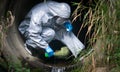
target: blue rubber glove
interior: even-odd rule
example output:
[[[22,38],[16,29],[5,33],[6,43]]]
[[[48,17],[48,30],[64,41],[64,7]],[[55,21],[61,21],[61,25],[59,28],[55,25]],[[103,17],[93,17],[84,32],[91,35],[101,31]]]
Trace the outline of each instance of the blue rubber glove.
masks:
[[[64,25],[65,26],[67,31],[69,32],[72,31],[73,27],[71,23],[69,22],[65,22]]]
[[[50,46],[49,46],[46,48],[45,49],[46,53],[45,51],[45,57],[52,57],[54,54],[54,52]]]

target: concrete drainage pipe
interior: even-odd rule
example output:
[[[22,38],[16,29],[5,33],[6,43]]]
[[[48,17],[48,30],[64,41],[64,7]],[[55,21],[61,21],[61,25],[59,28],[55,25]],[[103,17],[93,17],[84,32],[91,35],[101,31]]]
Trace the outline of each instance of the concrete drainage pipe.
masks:
[[[63,69],[66,70],[64,69],[68,70],[71,69],[80,65],[80,63],[74,64],[68,64],[67,62],[67,64],[63,62],[61,66],[61,63],[56,63],[56,61],[54,65],[52,61],[52,64],[46,62],[46,63],[41,60],[37,58],[32,56],[27,52],[26,51],[24,48],[24,44],[23,40],[20,35],[14,23],[13,26],[9,28],[7,34],[5,38],[4,36],[4,42],[3,40],[4,44],[4,48],[3,51],[7,57],[5,58],[10,57],[10,59],[14,61],[14,62],[18,62],[19,59],[23,61],[24,61],[28,62],[31,66],[39,68],[41,68],[46,69],[44,68],[51,70],[51,69],[54,70],[59,69]]]
[[[19,0],[12,2],[14,1],[9,2],[9,0],[4,1],[8,3],[8,2],[10,3],[6,5],[9,5],[10,8],[7,8],[9,9],[7,10],[12,9],[13,13],[15,16],[15,20],[11,27],[8,28],[6,35],[4,35],[3,40],[3,53],[8,60],[12,60],[12,62],[16,62],[16,64],[19,60],[24,61],[31,65],[33,67],[35,67],[43,69],[46,71],[58,72],[69,71],[75,67],[80,66],[80,63],[72,64],[67,64],[61,63],[64,65],[60,65],[60,63],[56,64],[51,64],[43,63],[43,61],[37,58],[32,56],[26,52],[26,50],[24,48],[24,42],[18,31],[17,27],[20,21],[24,16],[27,12],[32,6],[33,5],[39,1],[40,0],[36,0],[36,2],[35,2],[32,0]],[[7,7],[9,6],[3,5],[6,7]],[[26,3],[28,4],[26,7]],[[4,4],[6,4],[5,2]]]

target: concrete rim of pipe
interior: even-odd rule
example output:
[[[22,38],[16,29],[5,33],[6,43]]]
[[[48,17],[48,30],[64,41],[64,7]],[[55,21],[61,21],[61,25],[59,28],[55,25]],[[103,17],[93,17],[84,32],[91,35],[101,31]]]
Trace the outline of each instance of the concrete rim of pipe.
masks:
[[[69,65],[68,63],[68,65],[60,66],[52,65],[43,63],[40,59],[37,58],[32,56],[26,51],[24,47],[24,43],[22,38],[19,33],[17,29],[17,27],[14,23],[9,29],[8,27],[8,30],[6,34],[6,37],[4,37],[3,42],[3,49],[4,47],[3,51],[6,55],[7,53],[8,58],[10,56],[12,56],[13,61],[17,61],[18,59],[23,60],[26,62],[27,62],[32,66],[37,68],[41,67],[39,68],[45,68],[43,69],[47,68],[45,69],[50,69],[50,70],[55,67],[58,68],[56,67],[60,68],[64,68],[66,70],[70,70],[76,67],[80,67],[81,66],[81,62],[80,62],[73,64]]]

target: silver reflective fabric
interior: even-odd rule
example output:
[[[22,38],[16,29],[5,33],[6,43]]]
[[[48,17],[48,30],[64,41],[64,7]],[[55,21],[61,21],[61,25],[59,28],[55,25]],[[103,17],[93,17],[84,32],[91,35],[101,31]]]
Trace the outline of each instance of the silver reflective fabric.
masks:
[[[49,42],[50,42],[54,39],[60,40],[62,42],[68,46],[68,47],[75,57],[77,57],[78,53],[84,48],[84,46],[72,32],[67,32],[65,28],[65,27],[61,26],[63,25],[58,24],[58,27],[57,24],[54,22],[56,22],[54,18],[56,16],[58,16],[64,19],[65,18],[69,18],[70,16],[71,11],[69,5],[65,3],[60,3],[52,1],[48,1],[48,2],[37,4],[39,5],[34,6],[26,16],[24,20],[23,20],[19,26],[19,30],[23,36],[27,39],[25,43],[26,44],[32,46],[34,48],[38,47],[39,48],[47,48],[49,44]],[[63,23],[62,21],[61,23]]]
[[[60,41],[66,45],[75,57],[77,57],[77,56],[84,47],[85,47],[82,43],[72,32],[68,32],[62,29],[61,30],[57,32],[56,37],[56,39],[60,40]]]

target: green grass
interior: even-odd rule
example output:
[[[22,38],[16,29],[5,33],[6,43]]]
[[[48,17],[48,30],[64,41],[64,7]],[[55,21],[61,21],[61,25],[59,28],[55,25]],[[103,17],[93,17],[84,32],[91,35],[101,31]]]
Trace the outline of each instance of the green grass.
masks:
[[[89,44],[87,49],[93,48],[94,50],[95,48],[95,54],[91,54],[88,59],[83,66],[84,67],[77,69],[79,70],[74,72],[80,72],[78,71],[85,72],[89,72],[97,68],[98,67],[104,66],[106,67],[110,70],[109,68],[116,68],[120,67],[120,43],[120,10],[120,0],[112,1],[114,0],[105,1],[107,0],[98,0],[100,1],[96,1],[93,5],[91,4],[87,6],[82,5],[82,3],[74,3],[74,5],[78,5],[76,9],[73,14],[74,18],[73,21],[78,20],[79,20],[79,18],[78,17],[82,15],[83,12],[84,14],[84,15],[82,19],[80,19],[83,22],[81,27],[78,33],[78,37],[80,32],[80,31],[86,27],[88,28],[86,35],[86,37],[90,37],[90,39],[88,41]],[[96,45],[98,49],[97,49],[93,46]],[[97,41],[101,41],[99,42],[97,44]],[[99,56],[102,56],[100,59]],[[111,66],[115,65],[114,66],[114,67]],[[92,36],[91,34],[92,32]],[[101,44],[98,44],[99,43]],[[98,50],[100,51],[97,51]]]

